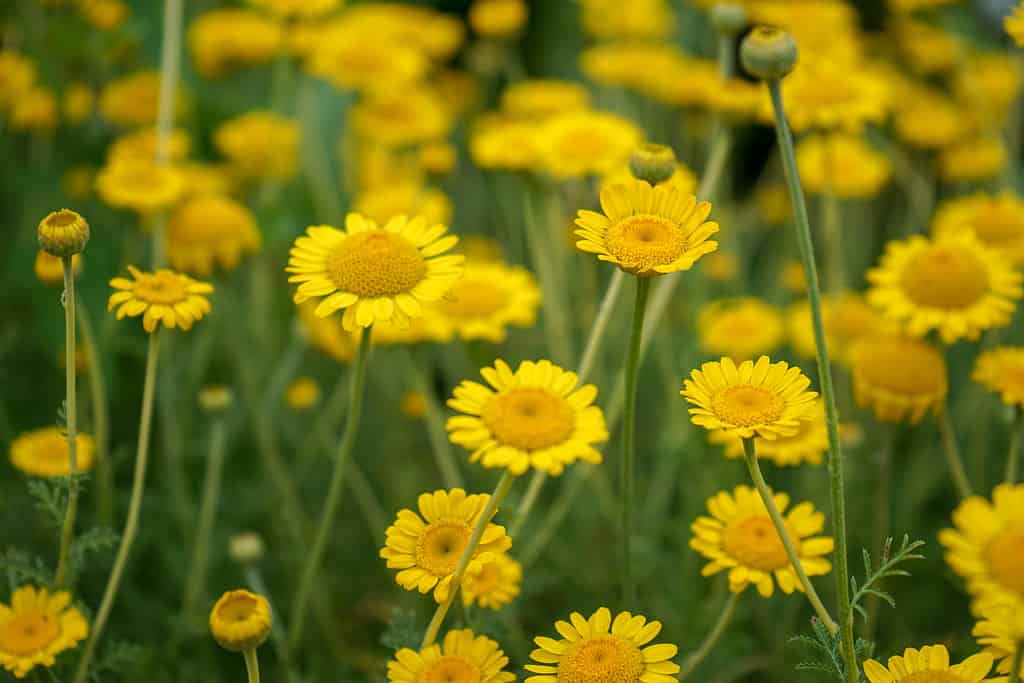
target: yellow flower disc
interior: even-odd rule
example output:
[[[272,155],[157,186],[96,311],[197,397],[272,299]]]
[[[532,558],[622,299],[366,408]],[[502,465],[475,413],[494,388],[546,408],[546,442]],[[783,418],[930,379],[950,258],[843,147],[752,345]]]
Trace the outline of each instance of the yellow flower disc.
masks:
[[[215,264],[227,271],[233,270],[238,264],[243,253],[253,253],[261,244],[261,236],[253,215],[244,205],[228,197],[213,195],[202,195],[187,200],[180,205],[171,217],[168,224],[167,239],[168,260],[174,268],[201,276],[211,275]]]
[[[771,462],[778,466],[797,466],[805,463],[814,465],[821,464],[829,448],[828,435],[823,402],[819,399],[815,403],[812,419],[799,422],[798,429],[793,435],[779,436],[771,440],[755,437],[755,448],[759,460]],[[724,446],[724,454],[727,458],[736,459],[744,457],[743,439],[721,431],[713,431],[707,436],[710,442]]]
[[[82,614],[75,607],[70,607],[71,595],[63,590],[51,594],[46,588],[23,586],[14,591],[10,606],[0,604],[0,665],[19,679],[23,677],[36,666],[49,667],[54,666],[57,654],[73,648],[88,636],[89,626]]]
[[[929,411],[936,410],[946,396],[948,387],[945,359],[938,350],[921,340],[901,336],[876,334],[861,338],[853,347],[850,360],[855,395],[858,405],[872,409],[877,419],[888,422],[908,421],[915,424]]]

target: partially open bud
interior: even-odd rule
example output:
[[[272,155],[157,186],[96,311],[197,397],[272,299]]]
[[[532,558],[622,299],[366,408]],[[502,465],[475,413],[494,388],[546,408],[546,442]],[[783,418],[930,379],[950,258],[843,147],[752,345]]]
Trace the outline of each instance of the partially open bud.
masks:
[[[676,158],[673,150],[665,145],[647,143],[641,145],[634,150],[629,160],[629,166],[631,174],[638,179],[644,180],[653,186],[670,178],[676,170]]]
[[[781,29],[765,26],[759,26],[749,33],[743,40],[740,51],[740,56],[744,69],[752,76],[767,81],[780,79],[792,71],[797,62],[798,52],[796,41],[789,33]]]
[[[712,24],[718,33],[729,36],[735,36],[745,29],[747,25],[747,15],[743,6],[735,3],[718,3],[711,8],[710,15],[710,19]]]
[[[216,384],[204,386],[199,392],[198,399],[201,408],[208,413],[218,413],[227,410],[232,405],[233,399],[233,395],[231,389],[225,385]]]
[[[225,592],[210,611],[209,624],[212,635],[221,646],[230,651],[239,652],[258,648],[269,636],[272,626],[272,616],[268,601],[262,596],[243,589]]]
[[[53,256],[61,258],[81,253],[85,247],[90,235],[89,225],[81,215],[69,209],[63,209],[47,215],[38,225],[38,240],[41,249]]]

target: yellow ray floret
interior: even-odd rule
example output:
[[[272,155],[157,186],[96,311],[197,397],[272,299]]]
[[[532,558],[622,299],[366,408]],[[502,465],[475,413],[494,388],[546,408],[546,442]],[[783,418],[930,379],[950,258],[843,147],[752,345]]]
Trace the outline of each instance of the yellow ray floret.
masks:
[[[108,311],[117,308],[116,318],[143,316],[143,328],[151,334],[162,321],[165,328],[179,327],[183,330],[189,330],[193,323],[203,318],[211,309],[207,296],[214,291],[212,285],[194,280],[182,274],[166,269],[159,270],[154,273],[141,271],[130,264],[128,269],[133,279],[117,277],[108,282],[117,291],[108,298]]]

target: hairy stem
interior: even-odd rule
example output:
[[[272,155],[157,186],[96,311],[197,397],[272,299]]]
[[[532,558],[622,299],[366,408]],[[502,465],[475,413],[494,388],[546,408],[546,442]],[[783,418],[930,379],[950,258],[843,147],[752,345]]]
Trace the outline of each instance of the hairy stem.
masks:
[[[633,573],[631,547],[633,527],[635,476],[635,419],[641,335],[643,331],[643,323],[651,279],[647,277],[636,277],[636,292],[629,345],[625,367],[625,403],[623,433],[623,447],[621,463],[622,501],[622,586],[623,598],[627,606],[636,604],[636,588]]]
[[[61,589],[66,578],[68,559],[74,536],[74,527],[77,514],[79,492],[77,452],[76,347],[75,334],[76,330],[75,315],[76,310],[75,277],[73,270],[72,256],[66,256],[61,258],[64,282],[65,342],[65,353],[66,399],[65,403],[66,421],[66,434],[69,456],[69,489],[65,517],[61,529],[57,568],[55,579],[55,589]]]

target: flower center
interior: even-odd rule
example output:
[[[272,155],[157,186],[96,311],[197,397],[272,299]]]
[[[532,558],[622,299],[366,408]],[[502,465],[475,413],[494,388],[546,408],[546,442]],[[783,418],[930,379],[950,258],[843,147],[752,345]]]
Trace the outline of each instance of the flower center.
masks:
[[[44,650],[59,637],[60,632],[58,617],[35,610],[15,614],[15,616],[0,627],[0,652],[21,656],[31,656]]]
[[[649,214],[637,214],[621,220],[610,227],[606,236],[606,244],[609,252],[627,266],[635,266],[637,270],[649,270],[658,265],[666,265],[672,263],[684,253],[686,248],[686,241],[678,226],[666,218]]]
[[[258,607],[258,602],[254,599],[245,595],[238,595],[221,605],[218,611],[218,617],[222,620],[228,622],[244,622],[251,618]]]
[[[481,670],[466,657],[454,655],[444,655],[424,669],[420,675],[418,683],[479,683],[481,679]]]
[[[1003,586],[1020,595],[1024,595],[1024,526],[1009,526],[990,541],[987,551],[989,567],[994,578]]]
[[[160,271],[156,273],[144,273],[139,275],[134,284],[134,294],[136,298],[151,304],[160,304],[169,305],[185,301],[188,295],[186,282],[181,277],[170,271]]]
[[[410,291],[422,281],[427,271],[426,262],[416,247],[410,242],[397,234],[379,231],[351,234],[341,242],[327,261],[327,269],[332,280],[339,289],[366,298],[393,296]]]
[[[62,436],[58,434],[52,434],[45,439],[40,441],[34,451],[34,457],[40,461],[49,465],[66,468],[69,468],[70,457],[66,439]],[[81,455],[78,455],[79,467],[81,467]]]
[[[993,205],[988,207],[983,211],[971,222],[971,226],[978,237],[985,243],[999,245],[1015,241],[1021,237],[1024,230],[1024,225],[1016,212],[1000,205]]]
[[[947,309],[965,308],[973,304],[983,297],[989,286],[989,278],[984,264],[971,254],[943,246],[932,246],[915,255],[906,266],[902,276],[902,286],[909,298],[916,303],[926,306]]]
[[[78,217],[74,212],[68,211],[61,211],[52,215],[47,218],[47,224],[53,227],[64,227],[75,223]]]
[[[444,311],[449,317],[468,319],[483,318],[494,314],[502,309],[508,300],[504,290],[485,280],[478,278],[463,278],[453,286],[443,304]]]
[[[932,670],[928,671],[919,671],[911,673],[901,679],[901,683],[965,683],[963,678],[947,670]]]
[[[723,549],[743,565],[767,572],[778,570],[787,567],[790,563],[780,537],[771,520],[767,514],[758,514],[735,520],[726,527],[723,536]],[[799,539],[787,525],[787,531],[799,553]]]
[[[472,530],[463,522],[452,520],[443,520],[431,524],[421,535],[417,542],[416,551],[417,564],[439,578],[451,575],[454,571],[463,551],[468,543]]]
[[[519,387],[495,396],[484,407],[482,419],[500,443],[529,451],[539,450],[562,443],[571,435],[575,427],[573,411],[564,399],[539,388]]]
[[[939,352],[925,344],[913,340],[883,337],[876,340],[866,341],[857,351],[857,369],[869,384],[905,396],[912,396],[942,392],[946,379],[944,364]]]
[[[722,421],[728,424],[747,427],[774,422],[781,417],[785,404],[781,396],[764,388],[747,385],[726,387],[712,398],[712,410]]]
[[[639,680],[645,669],[643,656],[639,648],[631,642],[613,635],[607,635],[582,640],[570,646],[558,667],[557,676],[558,683],[634,683]]]

